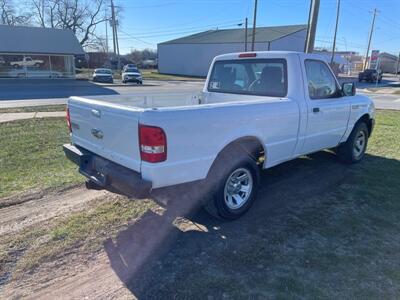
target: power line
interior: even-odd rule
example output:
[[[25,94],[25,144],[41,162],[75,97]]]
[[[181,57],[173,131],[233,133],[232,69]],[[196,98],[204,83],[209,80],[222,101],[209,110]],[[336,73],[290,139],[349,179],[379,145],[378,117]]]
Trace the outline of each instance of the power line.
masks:
[[[185,31],[193,29],[199,29],[208,28],[212,26],[231,25],[242,21],[242,19],[233,19],[235,20],[224,21],[226,22],[221,22],[205,25],[190,27],[183,28],[180,26],[179,28]],[[168,29],[167,30],[155,31],[146,31],[144,35],[153,34],[164,33],[168,33],[179,32],[179,29],[178,31],[172,27],[168,27]],[[128,29],[130,28],[125,28]]]

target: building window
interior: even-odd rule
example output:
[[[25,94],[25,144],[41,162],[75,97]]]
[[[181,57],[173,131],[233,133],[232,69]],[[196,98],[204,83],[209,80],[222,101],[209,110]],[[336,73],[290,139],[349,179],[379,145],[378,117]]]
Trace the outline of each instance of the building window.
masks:
[[[0,54],[0,78],[73,78],[75,74],[74,63],[74,55],[55,55],[19,54]]]

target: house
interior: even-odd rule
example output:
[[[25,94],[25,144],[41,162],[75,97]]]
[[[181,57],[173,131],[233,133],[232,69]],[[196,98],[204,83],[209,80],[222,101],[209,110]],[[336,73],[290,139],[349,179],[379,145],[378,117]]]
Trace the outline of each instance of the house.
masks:
[[[75,78],[75,71],[74,56],[85,54],[84,50],[71,30],[35,27],[0,25],[0,78]]]

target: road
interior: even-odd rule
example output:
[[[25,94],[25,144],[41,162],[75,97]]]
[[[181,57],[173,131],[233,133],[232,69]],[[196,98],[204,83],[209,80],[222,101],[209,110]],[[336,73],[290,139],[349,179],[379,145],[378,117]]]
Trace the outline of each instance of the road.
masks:
[[[0,108],[40,105],[59,104],[64,104],[69,96],[78,96],[111,97],[138,95],[146,93],[175,93],[185,92],[192,93],[201,91],[205,81],[146,81],[142,87],[134,84],[130,85],[104,85],[96,84],[87,81],[61,80],[54,85],[54,81],[38,80],[26,80],[21,82],[15,80],[13,81],[6,81],[0,82]],[[364,86],[360,86],[358,93],[363,94],[373,99],[378,109],[391,109],[400,110],[400,95],[392,94],[377,93],[365,92]]]
[[[137,95],[145,93],[161,93],[166,92],[170,93],[179,92],[198,92],[202,90],[204,81],[145,81],[143,85],[130,84],[124,85],[110,85],[96,84],[89,81],[71,80],[57,80],[57,82],[48,80],[0,80],[0,108],[43,105],[56,104],[61,104],[65,103],[69,96],[74,96],[115,97],[119,95]]]

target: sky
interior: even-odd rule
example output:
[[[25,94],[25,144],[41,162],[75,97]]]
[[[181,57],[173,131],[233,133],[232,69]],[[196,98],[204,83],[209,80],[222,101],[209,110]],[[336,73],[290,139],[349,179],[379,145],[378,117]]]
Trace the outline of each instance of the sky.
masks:
[[[159,43],[203,31],[213,29],[239,28],[238,24],[243,23],[245,18],[249,17],[249,27],[252,27],[254,0],[147,0],[143,1],[133,0],[114,0],[114,3],[122,9],[119,31],[120,52],[125,54],[133,49],[156,48]],[[400,0],[341,0],[339,23],[337,38],[337,50],[351,50],[365,54],[372,18],[372,12],[374,8],[378,9],[372,41],[371,48],[395,54],[400,52]],[[257,26],[272,26],[302,24],[307,24],[310,0],[258,0]],[[337,0],[321,0],[315,47],[331,48],[333,39],[336,14]],[[113,45],[109,34],[110,41],[108,45]]]

